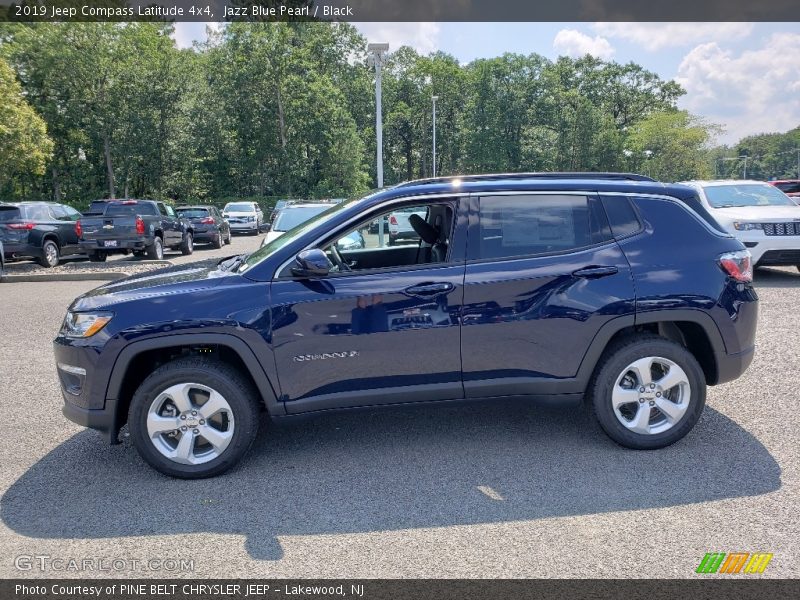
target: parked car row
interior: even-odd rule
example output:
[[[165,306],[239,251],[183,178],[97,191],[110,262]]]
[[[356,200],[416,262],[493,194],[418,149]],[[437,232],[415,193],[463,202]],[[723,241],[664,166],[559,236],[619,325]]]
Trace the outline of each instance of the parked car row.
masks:
[[[82,213],[65,204],[49,202],[28,202],[0,203],[0,240],[3,246],[3,262],[16,259],[33,259],[45,267],[55,267],[64,256],[86,254],[91,261],[102,262],[112,253],[128,253],[153,259],[163,259],[165,249],[180,250],[184,255],[192,254],[195,243],[208,243],[217,248],[230,243],[232,231],[257,231],[263,221],[263,214],[256,203],[229,203],[222,213],[213,205],[196,205],[174,208],[164,202],[133,199],[126,200],[100,199],[92,202],[87,210]],[[222,214],[230,208],[232,224]]]

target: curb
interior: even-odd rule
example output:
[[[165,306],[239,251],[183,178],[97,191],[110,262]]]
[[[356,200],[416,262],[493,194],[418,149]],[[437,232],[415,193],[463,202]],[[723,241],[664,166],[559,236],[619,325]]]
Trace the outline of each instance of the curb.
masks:
[[[112,271],[99,271],[53,274],[55,273],[31,274],[20,274],[18,275],[10,274],[7,268],[2,278],[2,283],[41,282],[78,281],[112,281],[135,275],[145,274],[147,272],[135,273]],[[175,266],[171,261],[150,261],[145,264],[154,265],[158,265],[164,267]]]

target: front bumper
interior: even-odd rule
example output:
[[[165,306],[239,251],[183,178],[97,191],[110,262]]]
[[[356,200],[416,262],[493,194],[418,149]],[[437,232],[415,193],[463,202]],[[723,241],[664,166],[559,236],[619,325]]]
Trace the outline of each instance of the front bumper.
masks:
[[[80,425],[98,430],[108,435],[111,443],[117,443],[117,436],[119,429],[119,423],[117,419],[117,399],[106,397],[108,381],[102,374],[110,371],[102,363],[100,355],[94,346],[80,345],[80,342],[60,337],[53,342],[57,373],[64,402],[62,412],[66,418]]]
[[[257,231],[259,225],[254,221],[252,222],[229,222],[230,227],[232,231]]]
[[[754,266],[791,266],[800,265],[800,236],[768,236],[761,232],[734,232],[735,237],[744,244],[751,254]]]

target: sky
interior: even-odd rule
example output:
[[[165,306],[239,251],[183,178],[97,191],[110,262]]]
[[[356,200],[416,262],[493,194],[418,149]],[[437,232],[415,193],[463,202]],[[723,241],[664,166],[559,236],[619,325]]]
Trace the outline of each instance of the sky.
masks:
[[[800,125],[800,23],[415,23],[353,23],[372,42],[389,42],[390,51],[408,44],[424,55],[438,50],[451,54],[464,64],[476,59],[495,57],[507,52],[523,54],[535,53],[554,59],[562,55],[576,57],[588,54],[623,63],[633,61],[667,79],[675,79],[687,92],[678,106],[725,128],[717,142],[731,144],[748,135],[769,132],[784,132]],[[179,46],[190,47],[193,42],[206,40],[206,23],[177,23],[174,36]]]

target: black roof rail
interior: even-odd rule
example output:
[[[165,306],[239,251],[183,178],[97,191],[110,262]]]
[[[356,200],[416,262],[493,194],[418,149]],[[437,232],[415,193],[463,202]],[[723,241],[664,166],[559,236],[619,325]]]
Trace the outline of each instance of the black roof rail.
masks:
[[[596,172],[532,172],[528,173],[506,173],[471,175],[454,175],[442,177],[418,179],[401,183],[394,187],[405,187],[424,184],[446,182],[457,179],[463,182],[472,182],[498,180],[545,179],[586,179],[619,180],[651,182],[658,181],[648,176],[632,173]]]

